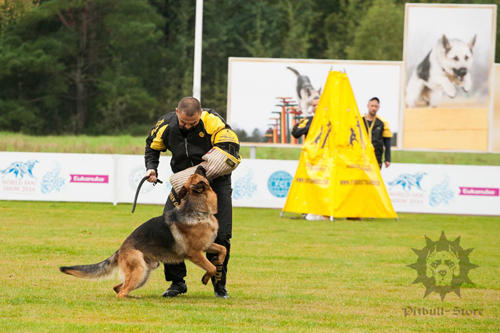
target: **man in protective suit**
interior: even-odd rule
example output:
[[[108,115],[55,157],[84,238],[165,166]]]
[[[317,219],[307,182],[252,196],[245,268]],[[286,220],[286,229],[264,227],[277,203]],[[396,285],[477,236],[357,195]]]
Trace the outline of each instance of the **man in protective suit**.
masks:
[[[226,288],[227,267],[230,254],[230,240],[232,233],[232,202],[231,173],[241,161],[239,153],[239,141],[237,136],[219,115],[212,109],[202,109],[199,101],[192,97],[185,97],[179,103],[175,112],[168,113],[160,118],[151,130],[146,142],[145,154],[146,174],[147,180],[152,183],[157,182],[160,153],[169,150],[172,154],[171,167],[174,174],[170,179],[172,190],[167,199],[164,209],[164,213],[180,204],[176,194],[190,175],[194,173],[198,165],[202,165],[205,169],[212,188],[217,195],[218,201],[218,212],[215,216],[219,223],[219,230],[215,242],[227,248],[227,255],[222,266],[217,267],[218,273],[212,279],[215,296],[219,298],[229,298]],[[163,297],[174,297],[187,292],[187,286],[184,279],[187,273],[185,262],[178,264],[165,264],[164,272],[166,280],[172,282],[171,286],[163,293]],[[216,254],[207,254],[208,260],[212,261]]]

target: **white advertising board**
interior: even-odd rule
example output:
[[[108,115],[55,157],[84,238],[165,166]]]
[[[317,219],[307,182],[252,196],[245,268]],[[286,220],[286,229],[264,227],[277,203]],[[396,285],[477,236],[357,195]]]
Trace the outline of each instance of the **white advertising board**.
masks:
[[[137,188],[144,175],[146,170],[143,156],[131,155],[115,155],[117,166],[117,177],[116,198],[114,202],[127,203],[133,203]],[[158,173],[159,179],[163,181],[163,184],[154,185],[145,181],[139,193],[137,203],[146,204],[164,204],[171,189],[169,178],[172,174],[170,166],[170,156],[161,156]]]
[[[361,61],[302,59],[244,58],[229,58],[229,59],[227,118],[228,122],[234,130],[244,130],[249,136],[256,128],[262,135],[269,129],[270,117],[275,117],[276,111],[280,111],[279,102],[281,97],[289,97],[297,103],[298,99],[297,90],[298,79],[290,67],[308,79],[316,90],[323,90],[329,71],[345,71],[349,78],[359,110],[363,114],[367,112],[367,104],[372,97],[378,97],[381,103],[378,115],[386,118],[393,133],[399,133],[400,80],[401,76],[402,62],[390,61]]]
[[[108,155],[0,152],[0,200],[55,201],[129,203],[133,202],[136,189],[145,172],[144,157],[137,155]],[[477,215],[491,215],[500,216],[500,167],[492,166],[431,165],[425,164],[404,164],[392,163],[389,169],[382,169],[382,176],[396,212]],[[245,159],[232,176],[233,202],[234,207],[274,208],[280,209],[284,206],[289,189],[298,165],[298,161]],[[154,186],[145,182],[138,198],[138,203],[163,205],[171,188],[168,180],[171,174],[170,167],[170,157],[162,156],[160,161],[159,176],[165,183]]]
[[[67,201],[109,202],[113,199],[115,179],[113,155],[83,154],[64,154],[9,152],[1,152],[0,157],[0,199],[5,200]]]
[[[435,165],[417,164],[391,164],[390,168],[383,170],[382,175],[391,200],[396,211],[401,212],[450,214],[483,215],[500,215],[500,198],[499,194],[500,184],[500,167],[485,166]]]
[[[284,206],[289,189],[298,165],[298,161],[280,160],[271,160],[245,159],[238,168],[234,171],[232,176],[233,196],[233,206],[238,207],[280,208]]]

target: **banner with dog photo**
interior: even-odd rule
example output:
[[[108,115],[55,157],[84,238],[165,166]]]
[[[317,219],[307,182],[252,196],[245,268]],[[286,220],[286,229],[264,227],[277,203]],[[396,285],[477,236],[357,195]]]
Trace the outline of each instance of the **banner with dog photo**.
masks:
[[[229,58],[227,121],[238,134],[241,141],[280,144],[303,144],[304,137],[297,139],[292,135],[292,129],[305,117],[312,117],[314,104],[322,93],[329,71],[345,71],[349,76],[357,103],[361,112],[366,114],[368,101],[373,97],[380,98],[380,109],[378,114],[387,120],[393,133],[393,146],[397,143],[396,136],[399,129],[400,82],[402,67],[402,62],[374,61],[360,61],[248,58]]]
[[[405,70],[403,108],[402,148],[487,151],[488,147],[492,95],[494,51],[496,31],[496,5],[480,5],[406,4],[404,50],[404,66]]]

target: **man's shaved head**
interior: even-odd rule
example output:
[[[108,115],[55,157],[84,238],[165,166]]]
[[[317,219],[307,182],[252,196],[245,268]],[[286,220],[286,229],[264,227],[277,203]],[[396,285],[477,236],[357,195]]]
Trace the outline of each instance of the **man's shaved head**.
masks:
[[[199,101],[196,98],[192,97],[185,97],[180,101],[178,105],[177,110],[184,113],[188,116],[191,117],[197,114],[201,113],[201,105]]]

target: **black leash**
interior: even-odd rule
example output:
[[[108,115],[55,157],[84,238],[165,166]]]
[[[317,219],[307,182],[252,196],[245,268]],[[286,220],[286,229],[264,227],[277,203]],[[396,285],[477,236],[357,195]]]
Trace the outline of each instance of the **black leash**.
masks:
[[[134,213],[138,197],[140,190],[143,184],[149,177],[144,177],[140,182],[137,188],[134,200],[132,209],[132,213]],[[157,184],[158,183],[162,184],[163,183],[160,179],[156,179],[158,180],[154,183],[153,182],[153,186]]]

